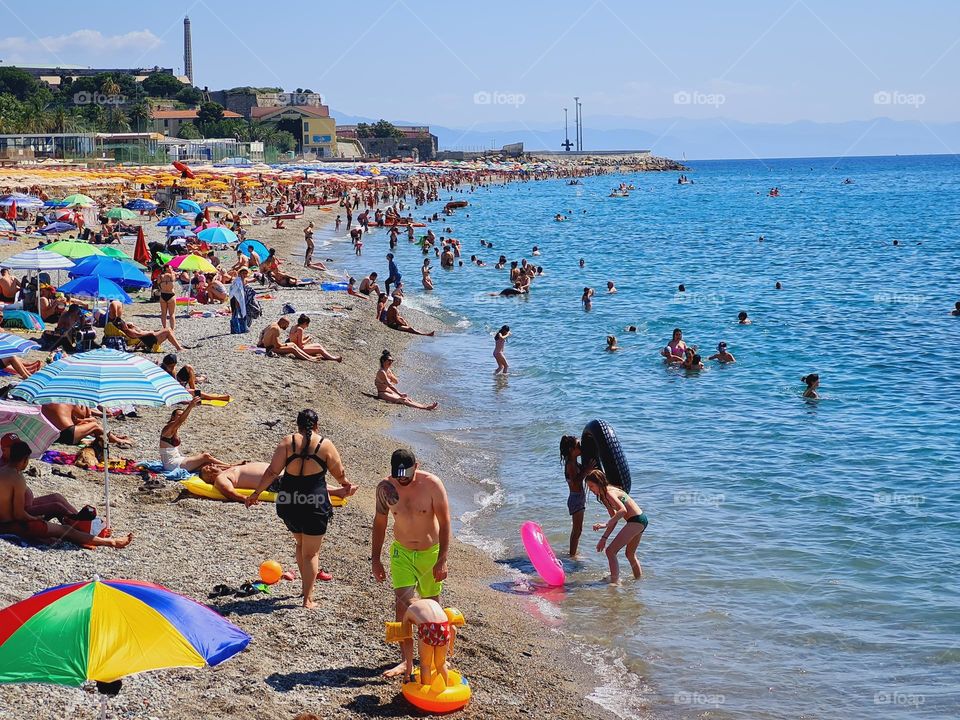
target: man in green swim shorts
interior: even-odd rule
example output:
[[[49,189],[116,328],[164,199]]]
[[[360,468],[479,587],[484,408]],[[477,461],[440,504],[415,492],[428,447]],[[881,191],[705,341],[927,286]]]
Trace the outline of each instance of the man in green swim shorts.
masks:
[[[393,529],[394,541],[389,549],[391,573],[395,595],[396,621],[402,621],[408,607],[416,597],[438,599],[447,575],[447,554],[450,537],[450,516],[446,490],[437,476],[419,469],[414,454],[407,449],[398,449],[391,456],[391,476],[379,483],[376,494],[376,512],[372,532],[372,568],[375,579],[380,583],[387,577],[381,558],[390,513],[394,519]],[[412,663],[413,641],[402,642],[403,661],[383,674],[387,677],[401,676],[408,661]]]

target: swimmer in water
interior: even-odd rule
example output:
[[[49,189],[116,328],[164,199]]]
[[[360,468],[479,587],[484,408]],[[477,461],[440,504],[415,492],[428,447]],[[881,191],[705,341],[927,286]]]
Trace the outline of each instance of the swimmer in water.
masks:
[[[733,355],[727,351],[727,342],[722,341],[718,344],[716,353],[707,359],[711,361],[716,360],[722,363],[734,363],[735,359]]]
[[[775,284],[775,288],[776,290],[780,290],[782,289],[782,285],[780,281],[777,281]]]
[[[750,320],[746,311],[740,311],[738,315],[738,324],[743,325],[747,325],[752,324],[752,320]]]
[[[498,366],[494,373],[506,375],[508,371],[509,367],[503,351],[504,351],[506,341],[511,333],[508,325],[503,325],[494,337],[495,345],[493,356],[497,362]]]
[[[820,399],[817,390],[819,387],[819,374],[810,374],[801,378],[801,381],[806,384],[806,388],[803,393],[803,398],[814,399]]]
[[[585,266],[585,261],[582,257],[579,261],[579,266],[580,268],[584,268]]]
[[[678,287],[678,292],[685,292],[685,285],[683,284],[679,284]]]
[[[610,352],[615,352],[621,350],[617,343],[617,338],[613,335],[608,335],[606,339],[607,344],[605,349]]]
[[[638,332],[638,327],[634,325],[630,325],[625,328],[625,331],[634,333]]]
[[[617,293],[617,289],[613,281],[608,281],[607,284],[607,293],[610,294],[615,294]]]
[[[955,308],[951,313],[952,316],[955,316],[960,317],[960,301],[959,301],[955,303]]]
[[[422,285],[425,290],[432,290],[434,287],[431,275],[431,267],[429,258],[425,258],[421,269],[422,275]]]
[[[702,357],[692,348],[686,348],[685,357],[681,367],[688,371],[698,371],[704,369],[704,365],[702,362]]]
[[[594,297],[595,291],[589,287],[585,287],[581,300],[585,311],[589,311],[592,306],[592,298]]]
[[[541,255],[541,251],[540,251],[538,246],[534,245],[532,249],[532,255],[535,256],[539,256]]]
[[[676,327],[673,331],[671,341],[662,349],[661,354],[668,363],[683,363],[684,361],[687,348],[685,343],[682,338],[682,330]]]

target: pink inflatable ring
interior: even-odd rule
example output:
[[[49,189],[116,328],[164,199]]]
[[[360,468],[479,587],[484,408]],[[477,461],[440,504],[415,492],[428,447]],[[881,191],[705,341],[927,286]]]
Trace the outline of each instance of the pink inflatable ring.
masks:
[[[565,581],[565,573],[562,565],[555,555],[540,526],[536,522],[528,521],[522,525],[520,532],[524,547],[534,567],[538,573],[547,584],[553,586],[562,586]]]

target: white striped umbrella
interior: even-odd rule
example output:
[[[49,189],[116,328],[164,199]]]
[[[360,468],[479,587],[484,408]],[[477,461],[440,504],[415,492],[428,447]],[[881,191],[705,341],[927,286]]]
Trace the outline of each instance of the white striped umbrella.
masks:
[[[103,410],[105,495],[106,506],[105,521],[109,528],[109,469],[108,408],[126,405],[161,406],[190,401],[191,396],[173,377],[149,360],[128,353],[103,348],[65,357],[34,374],[11,391],[10,395],[34,404],[67,403],[96,408]]]
[[[33,249],[15,255],[0,261],[0,267],[16,270],[54,270],[67,269],[73,267],[73,261],[59,254],[41,249]]]
[[[14,402],[0,401],[0,436],[12,432],[31,447],[31,456],[37,459],[58,438],[59,432],[41,413],[41,409],[35,406]]]

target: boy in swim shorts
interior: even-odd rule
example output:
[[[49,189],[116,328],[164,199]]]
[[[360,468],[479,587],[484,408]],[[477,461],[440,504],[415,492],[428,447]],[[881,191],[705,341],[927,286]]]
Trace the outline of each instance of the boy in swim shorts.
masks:
[[[433,599],[422,599],[412,603],[404,614],[401,622],[387,622],[387,642],[399,642],[413,638],[412,626],[416,624],[420,663],[420,685],[429,685],[433,683],[435,673],[441,676],[445,685],[449,686],[447,659],[453,655],[457,627],[466,624],[461,612],[453,608],[444,608]],[[404,677],[411,677],[413,670],[412,653],[406,660]]]

